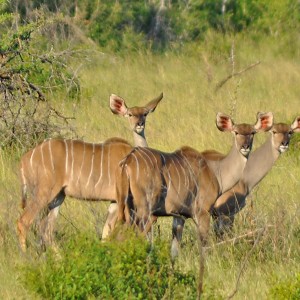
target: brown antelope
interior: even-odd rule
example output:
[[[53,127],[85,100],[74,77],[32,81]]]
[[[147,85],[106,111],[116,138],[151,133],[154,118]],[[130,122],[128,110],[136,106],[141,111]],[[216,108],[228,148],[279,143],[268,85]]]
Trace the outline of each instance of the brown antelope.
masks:
[[[205,241],[209,223],[209,213],[212,206],[218,197],[237,183],[241,176],[253,144],[253,137],[256,132],[269,130],[273,123],[273,113],[258,113],[256,125],[242,124],[235,125],[230,117],[221,113],[217,113],[216,124],[219,130],[234,133],[234,142],[230,152],[223,158],[215,158],[215,152],[208,151],[201,153],[189,147],[184,147],[173,153],[165,153],[149,148],[136,148],[121,162],[118,176],[117,195],[119,206],[119,219],[129,221],[129,210],[134,211],[136,224],[145,232],[149,229],[149,225],[155,216],[167,216],[178,215],[194,218],[198,225],[201,235],[201,239]],[[128,202],[129,191],[133,197],[132,203]]]
[[[246,204],[246,198],[253,189],[266,175],[280,156],[280,154],[288,150],[290,140],[294,132],[300,132],[300,116],[297,116],[291,125],[280,123],[273,124],[272,128],[269,130],[270,135],[266,142],[250,154],[241,178],[239,182],[231,189],[222,194],[216,201],[211,211],[212,216],[214,220],[214,226],[215,232],[219,237],[223,235],[225,231],[230,229],[233,224],[235,214],[239,212]],[[183,228],[185,222],[184,218],[174,218],[172,229],[173,234],[172,249],[172,254],[173,258],[178,255],[178,246],[181,240]],[[215,152],[216,157],[222,158],[225,156],[219,152]]]
[[[253,137],[256,132],[269,130],[273,123],[273,113],[258,113],[256,125],[242,124],[235,125],[232,119],[227,115],[218,112],[216,122],[219,130],[234,133],[233,145],[229,153],[223,158],[216,158],[215,152],[206,151],[205,155],[189,147],[184,147],[172,153],[164,153],[160,151],[148,148],[136,148],[121,161],[117,176],[117,183],[118,221],[126,220],[127,223],[131,223],[133,218],[134,223],[146,234],[149,229],[158,216],[181,216],[185,218],[193,218],[198,228],[201,245],[205,243],[209,229],[211,207],[220,195],[235,185],[241,177],[252,147]],[[200,264],[200,277],[198,287],[198,291],[202,292],[204,261],[205,256],[201,255]]]
[[[113,138],[99,144],[87,143],[82,141],[76,140],[50,139],[43,142],[22,156],[20,169],[22,188],[22,206],[24,210],[17,224],[20,244],[23,251],[26,251],[26,237],[30,226],[39,213],[46,208],[50,210],[46,218],[41,223],[42,243],[49,246],[53,240],[54,223],[59,211],[59,207],[67,196],[87,200],[105,200],[116,201],[115,188],[115,171],[120,161],[132,150],[132,146],[124,140],[119,138]],[[134,133],[135,141],[142,145],[145,145],[145,138],[144,133],[146,117],[149,112],[153,112],[163,96],[163,94],[150,102],[144,107],[137,107],[127,108],[125,102],[122,98],[115,95],[110,95],[110,106],[113,113],[128,117],[131,128]],[[31,194],[32,200],[27,205],[27,191]]]
[[[148,145],[145,136],[145,126],[146,118],[149,112],[153,112],[160,101],[163,97],[163,93],[159,97],[151,101],[144,107],[135,107],[128,109],[123,99],[117,96],[113,95],[110,98],[110,107],[112,112],[121,116],[126,116],[129,118],[130,126],[133,132],[134,138],[134,145],[141,147],[147,147]],[[112,202],[108,209],[108,213],[106,221],[103,228],[102,235],[102,239],[106,239],[110,234],[117,219],[118,206],[117,203]]]
[[[265,177],[281,154],[282,153],[288,150],[291,137],[292,137],[293,133],[300,132],[300,116],[297,116],[291,125],[280,123],[274,124],[270,131],[271,134],[264,144],[257,149],[252,153],[250,155],[243,173],[241,180],[231,189],[220,196],[217,200],[212,211],[212,215],[215,220],[215,226],[216,234],[220,236],[224,234],[224,230],[229,229],[232,227],[234,220],[234,215],[240,211],[246,204],[246,198],[257,184]]]

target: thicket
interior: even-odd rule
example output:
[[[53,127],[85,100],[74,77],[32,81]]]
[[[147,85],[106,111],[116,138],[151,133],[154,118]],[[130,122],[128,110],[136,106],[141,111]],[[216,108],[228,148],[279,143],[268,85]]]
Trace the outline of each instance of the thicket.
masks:
[[[6,12],[6,1],[0,1],[0,25],[2,29],[0,35],[0,147],[17,146],[25,149],[33,145],[37,142],[49,136],[67,135],[74,132],[70,122],[71,117],[63,116],[48,99],[53,95],[64,94],[74,98],[79,93],[79,82],[69,66],[69,57],[73,54],[72,51],[60,51],[53,49],[47,38],[47,31],[52,24],[59,21],[53,18],[47,19],[46,15],[37,13],[33,21],[21,23],[18,14]]]
[[[46,263],[43,259],[36,264],[31,263],[25,268],[23,280],[27,287],[45,299],[162,299],[166,297],[170,299],[181,297],[185,299],[196,299],[196,278],[192,272],[183,272],[172,268],[169,252],[169,245],[158,240],[152,245],[143,238],[128,230],[125,241],[114,241],[102,243],[93,236],[82,234],[78,235],[67,241],[65,239],[59,259],[54,252],[48,251]]]
[[[115,1],[95,0],[73,1],[53,0],[49,1],[39,0],[32,1],[26,0],[24,1],[11,1],[10,9],[19,11],[24,21],[32,17],[32,12],[36,9],[41,9],[51,14],[61,13],[66,17],[72,18],[72,24],[76,26],[101,47],[112,52],[121,52],[125,50],[136,51],[143,49],[158,51],[164,51],[172,49],[181,49],[191,43],[198,43],[205,40],[206,35],[212,30],[223,34],[234,34],[242,33],[254,39],[261,39],[267,36],[281,37],[287,34],[298,34],[300,27],[299,1],[289,0],[278,1],[264,0],[227,0],[193,0],[189,1],[177,0],[150,0],[146,1],[132,0]],[[66,25],[65,30],[69,31]]]

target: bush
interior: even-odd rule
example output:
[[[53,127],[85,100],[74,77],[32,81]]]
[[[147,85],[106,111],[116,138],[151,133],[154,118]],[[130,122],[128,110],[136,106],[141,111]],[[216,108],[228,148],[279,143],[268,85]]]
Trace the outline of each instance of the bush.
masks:
[[[283,300],[295,300],[300,299],[300,273],[296,274],[295,275],[295,276],[290,278],[287,280],[281,282],[272,287],[270,291],[270,295],[272,299]]]
[[[48,50],[41,47],[43,43],[43,36],[40,35],[54,19],[47,19],[42,15],[38,16],[37,19],[26,24],[18,24],[19,20],[17,15],[10,14],[6,12],[3,0],[0,0],[0,24],[4,27],[0,34],[0,64],[1,68],[0,75],[0,147],[20,146],[26,149],[47,137],[62,135],[74,132],[69,122],[69,118],[65,117],[53,107],[47,98],[53,93],[58,94],[63,94],[66,90],[69,97],[76,96],[74,90],[79,91],[77,78],[68,68],[67,56],[72,52],[64,51],[57,53],[52,49]]]
[[[27,287],[47,299],[85,299],[89,298],[110,299],[161,299],[165,296],[173,298],[173,294],[185,299],[192,299],[196,297],[196,280],[194,275],[173,270],[171,264],[169,256],[169,247],[166,243],[156,242],[153,247],[144,239],[130,232],[126,236],[126,240],[122,242],[116,241],[101,243],[97,239],[88,237],[83,235],[75,237],[72,241],[65,243],[61,259],[57,259],[53,253],[47,253],[47,262],[40,262],[35,265],[27,266],[24,270],[24,281]]]

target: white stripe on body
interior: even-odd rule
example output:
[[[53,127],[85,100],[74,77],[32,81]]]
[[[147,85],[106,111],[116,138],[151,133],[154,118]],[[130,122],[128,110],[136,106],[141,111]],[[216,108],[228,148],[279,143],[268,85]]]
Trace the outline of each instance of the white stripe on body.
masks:
[[[85,143],[83,143],[83,153],[82,162],[79,173],[77,180],[77,186],[79,182],[79,180],[80,180],[83,167],[85,159]]]
[[[55,170],[54,165],[52,151],[51,144],[51,140],[50,138],[48,145],[49,143],[49,148],[50,158],[52,170],[55,174]]]
[[[174,167],[176,171],[178,178],[178,186],[176,190],[176,187],[173,185],[171,175],[170,178],[171,178],[170,185],[172,184],[174,188],[174,190],[178,191],[177,192],[177,196],[179,193],[179,192],[181,184],[181,178],[180,173],[177,167],[177,165],[175,159],[176,158],[171,157],[172,164]]]
[[[103,159],[104,155],[103,144],[101,144],[101,152],[100,167],[100,173],[99,178],[95,186],[95,189],[100,182],[101,182],[103,174]]]
[[[143,152],[149,159],[149,160],[151,163],[153,169],[155,166],[151,158],[150,159],[150,154],[153,157],[156,163],[156,166],[158,166],[157,158],[156,157],[153,152],[146,148],[140,148]]]
[[[20,172],[21,170],[21,176],[23,184],[26,185],[26,178],[24,173],[23,164],[22,164],[21,168]]]
[[[153,169],[154,167],[153,163],[151,159],[147,154],[148,153],[143,152],[139,152],[140,156],[143,160],[148,168],[149,166],[149,165],[148,161],[149,160],[152,166]],[[138,164],[139,164],[138,160],[137,163]],[[148,160],[147,159],[145,158],[148,158]],[[138,180],[138,175],[137,178]]]
[[[189,183],[189,176],[187,176],[186,169],[184,165],[183,164],[182,159],[181,161],[181,156],[178,156],[176,153],[175,157],[182,170],[184,178],[184,184],[186,187]]]
[[[43,149],[44,143],[42,143],[40,148],[42,160],[42,163],[45,174],[48,175],[46,171],[46,169],[44,157]]]
[[[136,181],[138,181],[139,175],[139,164],[136,156],[133,152],[132,154],[135,159],[136,163],[136,171],[137,169],[136,177]]]
[[[198,183],[196,177],[196,175],[193,170],[192,166],[190,164],[189,160],[184,156],[183,156],[185,161],[189,168],[189,172],[193,175],[192,177],[195,184],[197,187]],[[201,161],[198,159],[197,158],[199,165],[200,168],[201,166]]]
[[[32,152],[30,159],[30,165],[33,170],[33,157],[36,150],[36,147],[35,147]]]
[[[92,158],[91,163],[91,167],[90,172],[87,183],[86,182],[86,187],[88,186],[92,175],[93,174],[94,164],[95,149],[95,145],[93,142],[92,146],[93,144]]]
[[[171,178],[169,170],[166,166],[165,168],[167,171],[168,178],[169,180],[169,184],[167,184],[167,194],[170,190],[171,184]],[[164,155],[165,154],[161,154],[161,155],[163,159],[165,167],[166,165],[166,159]]]

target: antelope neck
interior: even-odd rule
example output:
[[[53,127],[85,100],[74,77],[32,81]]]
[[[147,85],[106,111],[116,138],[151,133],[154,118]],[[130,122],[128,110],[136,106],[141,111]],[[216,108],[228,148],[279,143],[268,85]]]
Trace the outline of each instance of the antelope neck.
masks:
[[[135,132],[133,132],[134,138],[134,142],[135,146],[144,147],[148,147],[148,146],[144,133],[144,131],[143,131],[139,134]]]
[[[218,181],[220,189],[221,194],[225,192],[234,186],[240,179],[243,173],[247,160],[248,159],[239,152],[234,144],[231,149],[227,156],[222,159],[214,161],[210,160],[207,161],[208,164]]]
[[[280,156],[280,152],[273,147],[272,140],[272,136],[270,136],[263,145],[250,154],[245,168],[242,176],[242,180],[245,186],[248,193],[259,183],[270,170],[275,162]]]

